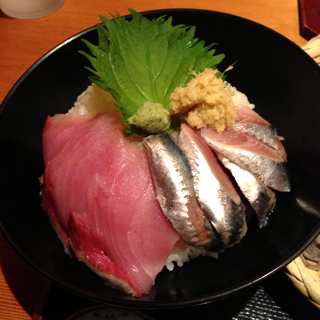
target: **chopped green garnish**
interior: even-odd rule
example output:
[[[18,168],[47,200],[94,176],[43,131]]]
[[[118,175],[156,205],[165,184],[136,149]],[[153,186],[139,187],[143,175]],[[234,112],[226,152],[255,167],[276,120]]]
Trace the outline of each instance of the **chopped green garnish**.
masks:
[[[193,77],[192,72],[201,72],[206,68],[214,68],[224,58],[223,54],[214,56],[215,50],[210,50],[212,45],[205,47],[204,42],[194,38],[195,27],[188,27],[184,25],[172,26],[172,18],[167,19],[163,16],[153,20],[149,20],[136,11],[129,9],[133,17],[130,21],[118,16],[111,20],[103,16],[100,17],[105,26],[98,25],[99,46],[96,46],[83,39],[92,54],[81,51],[81,53],[89,59],[93,68],[86,68],[94,74],[89,79],[102,89],[110,91],[117,101],[124,117],[122,121],[130,126],[126,129],[126,136],[136,132],[136,126],[148,132],[148,126],[140,127],[136,115],[133,122],[128,121],[147,101],[168,110],[170,103],[170,96],[176,87],[186,85]],[[162,132],[163,121],[157,121],[162,128],[154,128],[155,120],[151,119],[153,132]],[[172,130],[172,124],[168,123],[165,130]],[[145,123],[145,112],[143,112],[143,123]]]

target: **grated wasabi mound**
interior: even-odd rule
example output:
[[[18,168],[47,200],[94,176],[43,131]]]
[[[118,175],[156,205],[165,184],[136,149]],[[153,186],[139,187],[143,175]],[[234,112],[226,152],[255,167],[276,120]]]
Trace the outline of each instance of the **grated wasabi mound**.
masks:
[[[134,115],[128,118],[128,124],[137,126],[150,133],[159,133],[166,132],[170,127],[171,122],[170,118],[170,114],[168,110],[164,108],[162,104],[158,103],[154,103],[150,101],[143,102],[143,104]]]

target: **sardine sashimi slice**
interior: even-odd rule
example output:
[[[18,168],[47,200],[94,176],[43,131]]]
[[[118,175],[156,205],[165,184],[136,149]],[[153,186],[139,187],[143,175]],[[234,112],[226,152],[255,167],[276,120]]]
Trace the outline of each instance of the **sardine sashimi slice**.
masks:
[[[153,179],[156,188],[157,198],[161,206],[164,213],[172,225],[186,242],[191,245],[200,248],[211,248],[218,240],[213,230],[212,226],[205,216],[198,204],[195,194],[190,166],[188,160],[169,134],[159,134],[157,135],[151,135],[145,138],[143,142],[148,152]]]
[[[283,146],[278,136],[277,131],[274,127],[266,125],[247,123],[249,124],[239,124],[235,123],[234,128],[234,130],[240,132],[248,134],[254,137],[264,143],[268,145],[277,151],[284,161],[287,161],[287,155]]]
[[[181,239],[164,215],[157,200],[146,151],[123,136],[124,125],[118,120],[118,115],[108,114],[99,114],[92,118],[73,114],[61,116],[48,117],[43,136],[45,167],[42,195],[42,203],[57,231],[64,231],[61,237],[68,240],[78,259],[84,262],[97,273],[132,295],[139,296],[150,291],[154,283],[156,275],[162,270],[176,242]]]
[[[266,125],[270,126],[271,124],[267,121],[251,108],[249,106],[241,105],[237,105],[235,109],[236,115],[236,123],[241,124],[248,123],[252,123]]]
[[[268,217],[273,210],[275,205],[276,199],[275,192],[263,184],[263,182],[256,176],[248,171],[242,169],[238,166],[231,162],[227,158],[220,156],[218,156],[219,159],[224,166],[231,172],[235,179],[238,185],[245,197],[246,197],[256,213],[258,220],[259,226],[262,227],[267,224]]]
[[[277,151],[250,135],[232,130],[219,133],[211,129],[203,128],[199,130],[201,136],[209,147],[215,152],[225,157],[243,169],[251,172],[259,177],[266,186],[276,190],[286,192],[290,191],[290,183],[286,166],[281,156]]]
[[[249,107],[247,106],[238,106],[235,110],[237,115],[235,125],[234,123],[233,129],[240,132],[252,135],[252,136],[273,148],[280,154],[284,161],[287,161],[287,155],[285,149],[278,136],[276,128],[275,128],[258,114]]]
[[[194,183],[194,187],[198,201],[202,209],[216,230],[223,248],[229,247],[239,242],[246,232],[247,228],[244,207],[238,193],[227,175],[223,170],[216,157],[213,153],[200,137],[194,132],[192,128],[185,124],[181,124],[181,129],[178,144],[188,159],[190,164]]]

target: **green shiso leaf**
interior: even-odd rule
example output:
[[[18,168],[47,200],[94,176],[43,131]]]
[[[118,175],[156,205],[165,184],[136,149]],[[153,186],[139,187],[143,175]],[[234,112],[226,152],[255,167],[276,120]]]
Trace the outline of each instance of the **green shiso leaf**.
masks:
[[[98,33],[99,45],[96,46],[87,41],[83,40],[89,49],[91,54],[80,51],[90,61],[92,68],[87,67],[94,75],[88,78],[100,88],[110,91],[119,104],[118,108],[124,116],[123,122],[128,124],[127,119],[133,116],[142,105],[147,101],[160,104],[167,110],[170,104],[170,97],[175,88],[179,86],[185,86],[192,78],[191,71],[201,72],[206,68],[213,68],[224,59],[224,54],[214,55],[215,51],[211,49],[212,45],[205,47],[204,41],[198,41],[194,36],[196,27],[187,27],[183,25],[172,26],[172,18],[167,19],[163,16],[153,20],[149,20],[136,11],[129,9],[132,16],[130,21],[118,16],[113,16],[113,21],[103,16],[100,17],[104,25],[98,25]],[[126,130],[125,136],[135,133],[137,128],[133,123]],[[141,133],[139,129],[137,134]]]

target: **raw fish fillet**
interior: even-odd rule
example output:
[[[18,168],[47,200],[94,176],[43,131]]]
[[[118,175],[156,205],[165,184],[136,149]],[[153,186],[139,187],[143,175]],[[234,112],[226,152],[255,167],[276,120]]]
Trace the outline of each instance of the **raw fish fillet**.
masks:
[[[251,172],[259,177],[265,185],[276,190],[286,192],[290,191],[290,184],[288,174],[283,157],[279,152],[256,138],[255,136],[233,130],[223,132],[219,134],[215,130],[204,128],[200,129],[200,135],[212,150],[219,155],[223,156],[243,169]]]
[[[233,175],[240,189],[251,205],[256,213],[260,227],[267,225],[268,216],[274,208],[276,199],[274,191],[267,186],[269,186],[280,191],[290,191],[290,185],[286,169],[284,162],[287,162],[287,155],[274,127],[248,106],[242,105],[238,105],[235,110],[237,115],[233,130],[223,133],[219,135],[215,132],[202,130],[203,138],[217,154],[221,162]]]
[[[67,249],[73,249],[78,259],[84,262],[93,270],[112,284],[135,296],[150,292],[157,274],[161,271],[179,236],[165,217],[157,200],[146,153],[144,149],[123,136],[124,125],[117,119],[117,115],[100,113],[93,118],[72,114],[48,117],[43,132],[43,150],[45,166],[42,203],[54,227]]]
[[[248,106],[242,105],[238,105],[235,110],[236,114],[236,123],[239,124],[255,123],[256,124],[268,125],[270,126],[271,124],[263,118],[251,108]]]
[[[243,194],[248,200],[251,205],[255,211],[257,216],[259,226],[262,227],[267,224],[269,214],[273,211],[275,205],[276,199],[275,192],[263,184],[261,180],[256,176],[248,171],[242,169],[238,166],[231,162],[226,158],[220,156],[219,158],[222,163],[226,168],[230,170]]]
[[[285,150],[278,136],[276,128],[272,127],[271,124],[264,119],[257,113],[250,108],[251,107],[240,105],[235,110],[237,115],[236,117],[236,121],[233,128],[236,131],[248,134],[252,136],[273,148],[280,154],[284,161],[287,161],[287,155]]]
[[[202,209],[205,213],[217,232],[220,242],[220,250],[234,245],[239,242],[246,233],[247,227],[245,216],[244,206],[241,201],[240,197],[228,176],[223,170],[216,157],[200,137],[196,134],[192,128],[185,124],[181,124],[181,129],[179,137],[179,145],[189,160],[193,177],[196,194],[199,203]]]
[[[148,152],[152,174],[156,189],[157,194],[157,198],[167,218],[182,238],[189,244],[201,249],[210,249],[217,241],[213,228],[201,209],[196,198],[191,170],[188,160],[182,151],[173,140],[169,134],[148,135],[144,140],[144,144]]]

